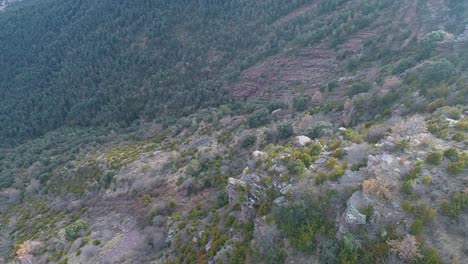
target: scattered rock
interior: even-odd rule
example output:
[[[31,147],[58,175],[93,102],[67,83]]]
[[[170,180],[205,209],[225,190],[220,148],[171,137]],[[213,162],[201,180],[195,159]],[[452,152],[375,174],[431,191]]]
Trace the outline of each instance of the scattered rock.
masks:
[[[288,111],[284,109],[277,109],[273,111],[272,110],[271,114],[274,119],[280,119],[286,116],[287,114],[288,116]]]
[[[258,158],[262,156],[265,156],[266,154],[265,152],[259,151],[257,150],[252,153],[253,157]]]
[[[306,146],[306,144],[312,141],[309,137],[305,136],[297,136],[297,143],[301,146]]]

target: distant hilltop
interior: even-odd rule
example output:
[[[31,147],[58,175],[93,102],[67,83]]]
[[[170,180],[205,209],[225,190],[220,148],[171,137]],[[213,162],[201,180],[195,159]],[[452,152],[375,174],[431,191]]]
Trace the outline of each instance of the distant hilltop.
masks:
[[[21,3],[29,1],[30,0],[4,0],[0,2],[0,11],[4,9],[8,6],[11,6],[21,4]]]

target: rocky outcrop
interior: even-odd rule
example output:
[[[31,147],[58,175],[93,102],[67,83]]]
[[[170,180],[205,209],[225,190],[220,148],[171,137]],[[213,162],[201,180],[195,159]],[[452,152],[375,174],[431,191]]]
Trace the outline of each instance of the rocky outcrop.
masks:
[[[234,205],[238,203],[241,205],[241,209],[239,221],[243,222],[247,222],[246,221],[255,217],[255,207],[261,204],[261,203],[266,197],[265,190],[260,184],[261,177],[256,174],[243,174],[239,179],[233,178],[228,178],[228,184],[226,189],[228,196],[229,204]]]

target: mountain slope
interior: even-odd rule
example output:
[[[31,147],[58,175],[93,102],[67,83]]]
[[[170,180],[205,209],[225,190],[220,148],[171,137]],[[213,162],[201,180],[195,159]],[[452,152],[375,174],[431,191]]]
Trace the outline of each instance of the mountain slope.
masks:
[[[466,236],[468,213],[468,20],[468,1],[419,0],[209,1],[145,1],[139,4],[121,1],[38,1],[0,14],[5,35],[1,45],[0,130],[0,263],[242,263],[399,264],[462,263],[467,257]]]

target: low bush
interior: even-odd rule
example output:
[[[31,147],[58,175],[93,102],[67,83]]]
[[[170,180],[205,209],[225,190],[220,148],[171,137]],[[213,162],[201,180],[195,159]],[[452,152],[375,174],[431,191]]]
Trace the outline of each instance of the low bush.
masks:
[[[269,110],[266,108],[262,108],[255,111],[248,116],[247,122],[249,126],[249,127],[253,128],[262,126],[270,123],[272,119]]]
[[[333,128],[331,123],[325,122],[320,121],[315,124],[308,127],[310,128],[307,129],[305,134],[309,137],[313,139],[323,137],[329,136],[333,135]]]
[[[459,130],[464,131],[468,131],[468,119],[466,118],[464,119],[459,121],[456,125],[456,129]]]
[[[442,213],[452,218],[457,218],[460,213],[464,210],[468,208],[468,193],[455,193],[448,202],[447,200],[442,201],[441,206]]]
[[[292,164],[289,165],[288,169],[291,174],[298,175],[302,175],[304,172],[306,168],[303,162],[299,160],[297,160],[292,163]]]
[[[284,123],[279,125],[278,124],[277,129],[278,137],[281,139],[285,139],[290,137],[292,136],[294,132],[293,127],[291,124],[287,123]]]
[[[73,241],[77,238],[81,236],[82,231],[86,230],[88,227],[89,226],[88,223],[83,220],[77,220],[77,221],[69,225],[65,228],[65,238],[69,241]]]
[[[258,138],[254,135],[248,135],[244,137],[241,142],[241,146],[242,148],[246,148],[250,146],[254,145],[257,139]]]
[[[459,132],[455,133],[452,137],[452,140],[459,142],[461,142],[465,140],[465,135],[463,133]]]
[[[311,103],[311,97],[307,95],[306,96],[302,96],[294,97],[293,100],[293,106],[294,110],[299,112],[307,110]]]
[[[459,159],[459,155],[460,155],[457,149],[453,148],[450,148],[443,152],[444,157],[445,157],[452,161],[457,161]]]
[[[432,180],[432,177],[428,176],[426,176],[422,178],[422,183],[426,185],[427,185],[431,184]]]
[[[459,174],[463,172],[465,168],[466,165],[464,160],[461,160],[454,162],[450,164],[449,165],[447,169],[449,173],[454,174]]]
[[[426,158],[426,162],[433,165],[439,165],[441,162],[443,157],[443,153],[439,152],[430,152]]]
[[[348,96],[350,96],[351,97],[360,93],[364,93],[369,91],[371,89],[371,85],[369,82],[365,81],[361,81],[350,86],[348,90]]]
[[[423,231],[423,223],[419,218],[412,223],[410,230],[410,234],[415,235],[420,235]]]
[[[314,250],[316,242],[315,238],[319,231],[324,225],[324,221],[321,216],[322,214],[318,206],[311,204],[306,205],[297,203],[298,204],[291,204],[284,207],[278,207],[274,209],[275,219],[278,227],[286,236],[289,240],[292,246],[301,251],[306,252],[311,252]]]

